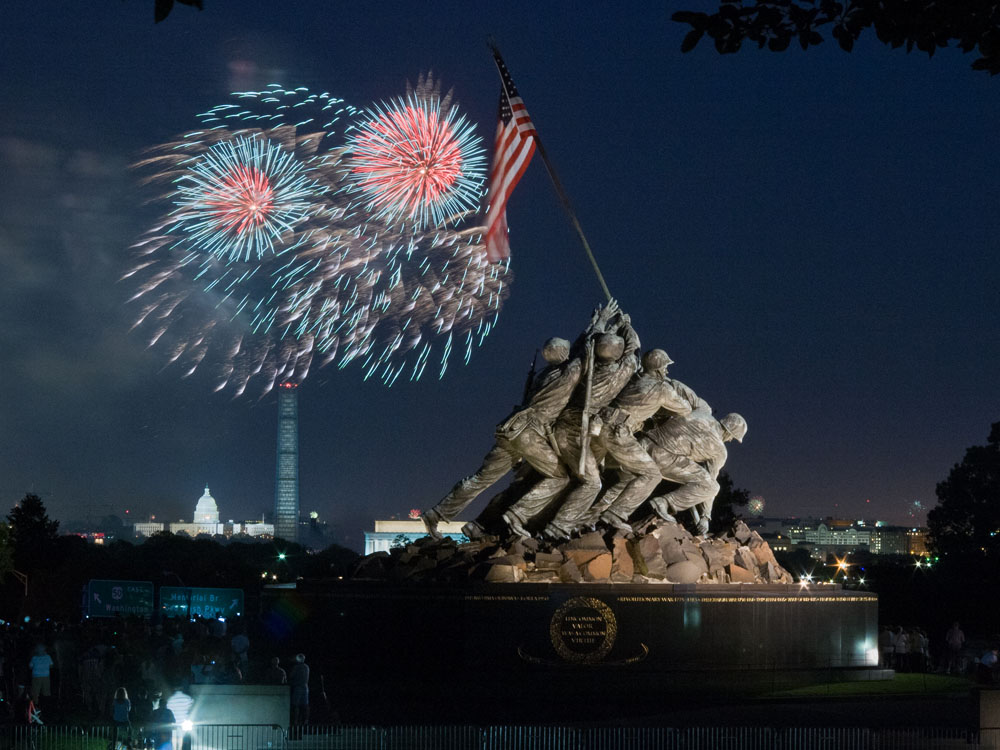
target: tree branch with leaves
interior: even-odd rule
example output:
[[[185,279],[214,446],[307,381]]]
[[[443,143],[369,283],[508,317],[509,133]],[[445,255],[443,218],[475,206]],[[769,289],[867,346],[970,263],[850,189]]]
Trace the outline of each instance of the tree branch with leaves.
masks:
[[[745,41],[776,52],[785,51],[794,41],[804,50],[822,43],[827,30],[843,50],[850,52],[863,32],[872,28],[880,42],[894,49],[905,47],[907,52],[916,49],[932,57],[937,49],[955,46],[965,52],[977,51],[980,55],[972,64],[972,69],[988,71],[992,76],[1000,72],[1000,3],[983,0],[952,0],[946,3],[929,0],[853,0],[845,3],[832,0],[776,0],[752,2],[741,0],[722,0],[717,12],[677,11],[671,19],[691,27],[681,45],[682,52],[692,51],[704,37],[711,38],[718,53],[727,54],[738,52]]]

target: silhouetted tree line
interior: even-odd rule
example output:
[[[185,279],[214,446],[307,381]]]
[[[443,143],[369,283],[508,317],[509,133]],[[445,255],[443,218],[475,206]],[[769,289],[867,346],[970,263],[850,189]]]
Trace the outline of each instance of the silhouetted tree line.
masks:
[[[73,620],[80,615],[83,588],[90,579],[119,579],[152,581],[155,585],[242,588],[250,597],[277,574],[279,582],[293,580],[299,577],[324,578],[344,575],[359,557],[355,552],[334,544],[318,553],[310,553],[300,545],[277,540],[272,543],[233,542],[224,545],[207,538],[192,539],[164,532],[151,537],[140,545],[118,540],[106,545],[96,545],[77,535],[59,535],[58,522],[49,518],[43,502],[37,495],[28,494],[8,513],[6,526],[0,525],[0,617],[10,619],[24,611],[39,616]],[[21,580],[11,574],[11,570],[27,576],[27,598]],[[4,560],[9,560],[7,575]]]

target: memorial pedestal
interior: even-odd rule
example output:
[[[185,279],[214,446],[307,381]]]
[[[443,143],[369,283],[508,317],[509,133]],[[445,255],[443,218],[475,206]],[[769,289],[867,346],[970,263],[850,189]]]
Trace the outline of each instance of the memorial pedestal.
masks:
[[[786,684],[877,677],[877,597],[872,593],[842,590],[839,586],[671,584],[482,584],[466,587],[351,581],[328,585],[304,584],[296,591],[271,592],[264,597],[265,618],[279,618],[282,611],[308,612],[295,629],[295,647],[311,651],[310,664],[326,663],[361,694],[377,695],[415,707],[426,705],[436,718],[445,709],[489,719],[492,706],[505,713],[496,717],[511,722],[509,711],[525,711],[540,700],[578,700],[585,719],[587,701],[648,702],[722,690],[754,690]]]

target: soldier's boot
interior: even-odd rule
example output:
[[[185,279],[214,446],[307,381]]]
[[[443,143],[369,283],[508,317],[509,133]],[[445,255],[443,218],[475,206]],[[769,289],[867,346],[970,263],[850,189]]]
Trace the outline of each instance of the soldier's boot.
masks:
[[[624,532],[631,535],[634,531],[633,527],[624,519],[623,519],[616,514],[610,511],[605,511],[600,515],[599,520],[607,525]]]
[[[677,523],[677,520],[672,513],[669,505],[665,498],[659,497],[650,500],[650,504],[658,516],[663,520],[672,523]]]
[[[462,533],[471,541],[477,541],[483,538],[486,534],[484,529],[480,524],[475,521],[470,521],[462,526]]]
[[[531,535],[524,526],[524,520],[514,510],[509,510],[502,514],[503,521],[507,524],[511,532],[516,535],[522,537],[530,538]]]
[[[424,525],[428,535],[434,539],[439,540],[443,539],[443,535],[437,528],[439,523],[444,520],[438,511],[433,508],[424,511],[421,515],[421,519]]]

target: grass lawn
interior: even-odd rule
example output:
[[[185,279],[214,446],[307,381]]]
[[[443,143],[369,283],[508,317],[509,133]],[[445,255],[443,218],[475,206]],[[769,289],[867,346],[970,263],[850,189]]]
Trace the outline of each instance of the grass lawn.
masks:
[[[936,674],[897,673],[892,680],[839,682],[820,684],[769,693],[766,697],[815,697],[819,696],[852,697],[921,694],[945,694],[966,693],[976,684],[967,677]]]

